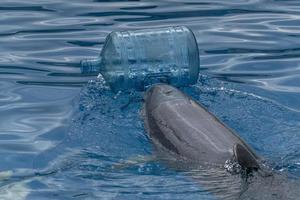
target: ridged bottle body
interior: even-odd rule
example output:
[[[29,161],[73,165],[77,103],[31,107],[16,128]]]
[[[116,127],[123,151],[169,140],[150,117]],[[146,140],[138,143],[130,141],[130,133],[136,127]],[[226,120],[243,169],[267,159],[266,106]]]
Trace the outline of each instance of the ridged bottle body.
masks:
[[[185,86],[197,82],[199,71],[199,54],[196,40],[192,32],[187,28],[182,25],[177,27],[173,27],[127,31],[113,32],[108,35],[105,42],[99,59],[92,62],[86,61],[85,66],[89,67],[90,71],[98,70],[103,76],[106,81],[114,91],[124,90],[134,88],[137,90],[143,90],[154,83],[163,82],[176,86]]]

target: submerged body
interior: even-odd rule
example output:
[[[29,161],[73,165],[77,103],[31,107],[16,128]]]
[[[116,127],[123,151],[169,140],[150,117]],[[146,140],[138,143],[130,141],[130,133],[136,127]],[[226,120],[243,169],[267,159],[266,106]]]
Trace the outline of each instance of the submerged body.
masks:
[[[260,159],[241,138],[202,106],[177,89],[171,86],[163,84],[159,84],[154,86],[147,91],[145,97],[145,125],[151,139],[157,151],[169,165],[177,169],[187,170],[190,175],[211,192],[215,194],[222,199],[262,199],[292,199],[300,193],[300,188],[298,190],[295,182],[291,183],[295,193],[290,197],[290,191],[283,191],[280,184],[286,184],[288,179],[284,176],[265,171]],[[239,164],[243,172],[255,171],[251,177],[246,178],[241,174],[233,174],[228,172],[225,168],[228,161]],[[260,192],[263,196],[259,195],[254,197],[255,190],[261,190],[265,190]],[[272,183],[279,183],[276,186]]]

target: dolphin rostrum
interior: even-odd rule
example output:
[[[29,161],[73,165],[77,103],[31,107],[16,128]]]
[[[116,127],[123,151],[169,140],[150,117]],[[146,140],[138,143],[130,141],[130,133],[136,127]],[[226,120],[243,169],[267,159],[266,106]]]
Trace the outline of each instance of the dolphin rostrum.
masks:
[[[145,95],[144,117],[145,127],[151,139],[158,154],[167,164],[176,169],[183,170],[188,170],[188,173],[201,184],[221,199],[293,199],[300,196],[300,188],[298,183],[289,181],[289,186],[283,187],[282,184],[287,185],[288,178],[273,172],[263,164],[262,159],[256,155],[252,149],[232,130],[223,123],[201,105],[179,90],[169,85],[163,84],[157,84],[148,89]],[[237,173],[233,173],[227,167],[237,167]],[[286,187],[290,188],[285,190]]]

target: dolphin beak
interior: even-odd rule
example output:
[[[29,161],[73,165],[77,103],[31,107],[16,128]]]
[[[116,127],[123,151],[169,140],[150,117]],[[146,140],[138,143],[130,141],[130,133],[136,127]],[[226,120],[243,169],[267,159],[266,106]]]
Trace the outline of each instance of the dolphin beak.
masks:
[[[185,98],[184,94],[174,87],[166,84],[156,84],[148,89],[145,94],[144,98],[147,108],[148,111],[151,111],[158,107],[161,104],[167,101],[181,99],[186,99],[186,96]]]

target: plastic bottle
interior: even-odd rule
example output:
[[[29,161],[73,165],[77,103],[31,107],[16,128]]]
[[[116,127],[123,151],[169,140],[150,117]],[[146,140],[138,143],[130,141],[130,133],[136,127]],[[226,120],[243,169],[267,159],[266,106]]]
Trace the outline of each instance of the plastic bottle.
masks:
[[[183,26],[177,26],[175,27],[170,27],[129,31],[112,32],[107,37],[100,55],[98,58],[91,60],[85,60],[81,61],[81,69],[82,73],[101,73],[105,80],[110,86],[113,91],[118,91],[133,88],[140,91],[155,83],[161,82],[168,83],[175,86],[185,86],[197,82],[199,71],[199,55],[197,43],[194,35],[191,30]]]

